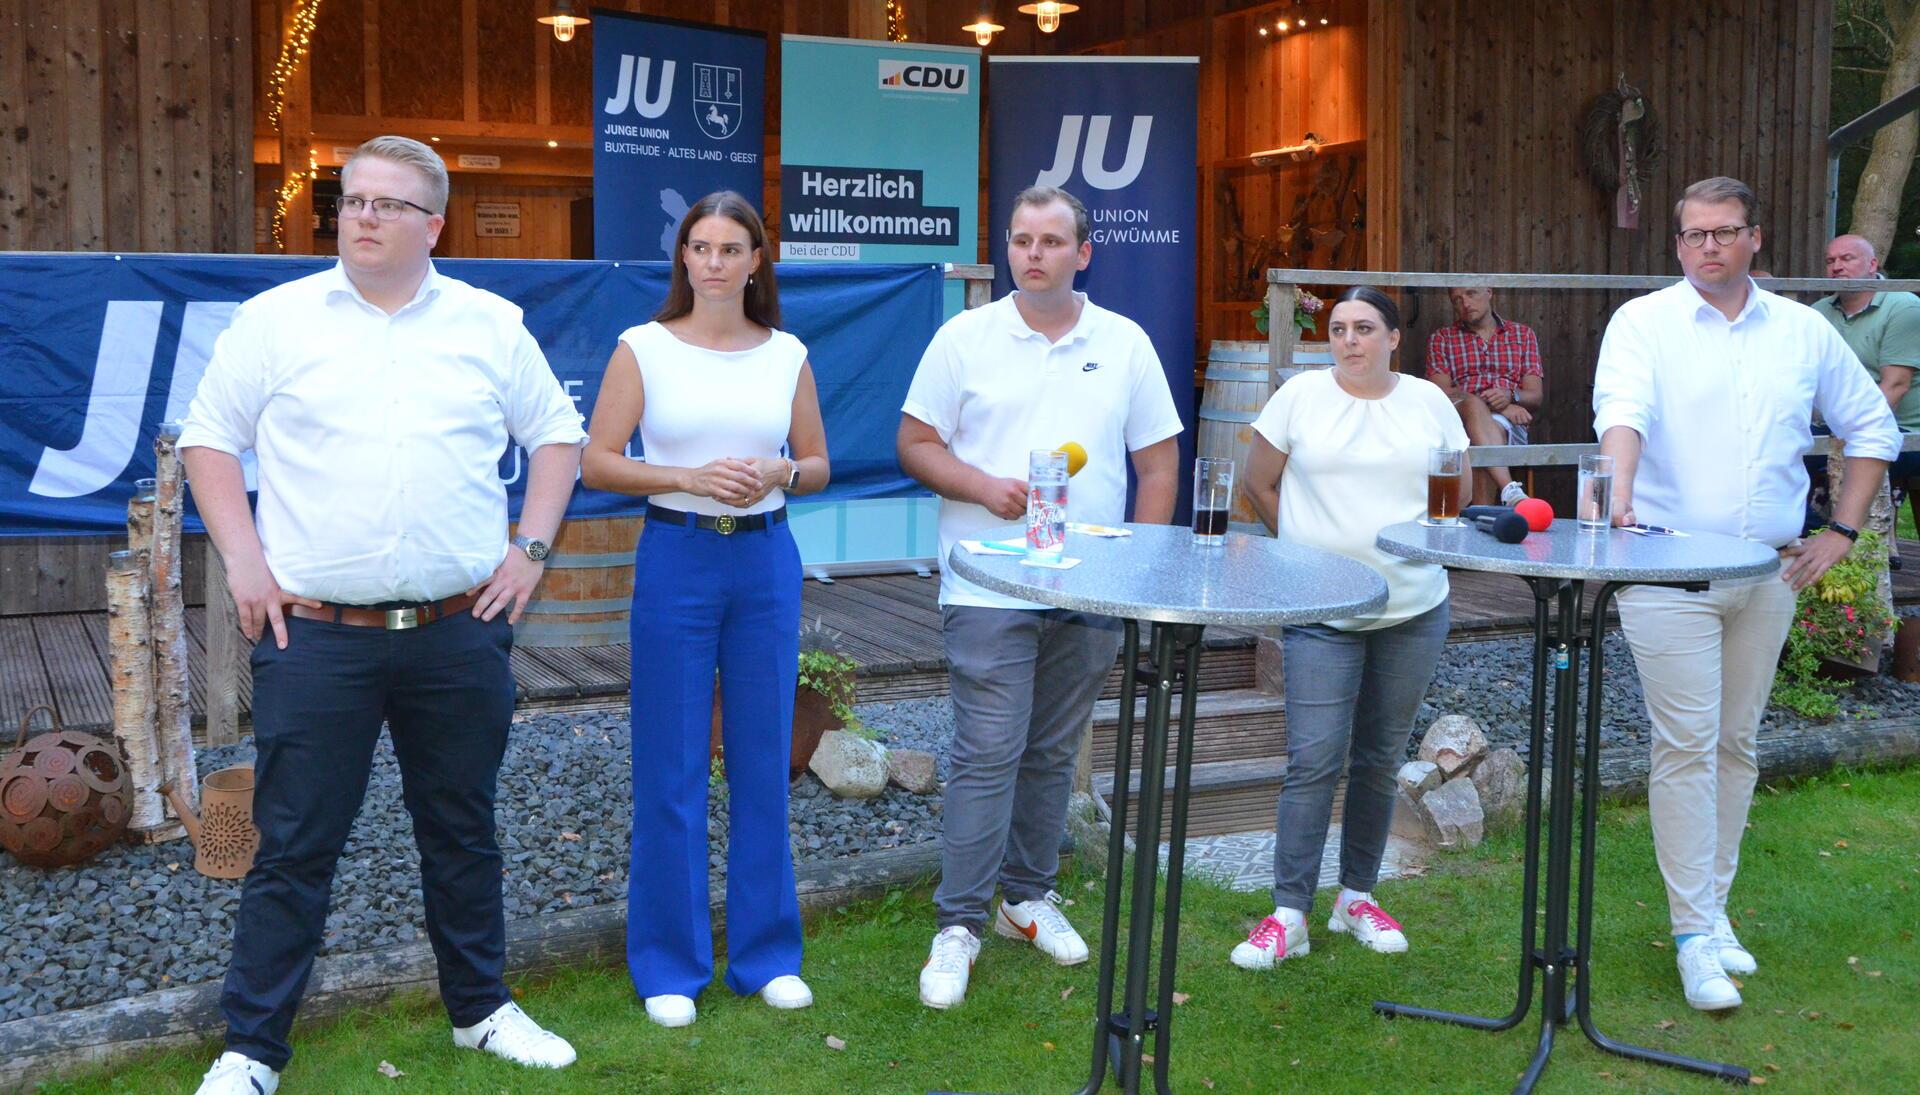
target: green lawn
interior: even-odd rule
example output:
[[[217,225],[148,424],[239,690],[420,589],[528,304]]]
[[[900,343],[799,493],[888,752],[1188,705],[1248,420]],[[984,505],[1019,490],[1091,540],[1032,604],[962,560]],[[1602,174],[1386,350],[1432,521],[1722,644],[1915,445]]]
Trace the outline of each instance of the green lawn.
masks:
[[[915,980],[932,928],[926,891],[918,889],[840,911],[810,925],[806,973],[820,1002],[808,1011],[782,1014],[713,986],[695,1026],[670,1032],[647,1023],[621,969],[584,969],[521,986],[530,1013],[572,1039],[581,1061],[563,1073],[533,1073],[451,1046],[443,1013],[421,999],[299,1032],[285,1093],[781,1092],[1073,1091],[1086,1074],[1095,968],[1057,968],[1032,951],[989,939],[964,1007],[942,1014],[918,1005]],[[1920,770],[1838,774],[1758,795],[1735,899],[1742,936],[1761,962],[1739,1011],[1714,1017],[1691,1011],[1681,1000],[1644,806],[1608,807],[1601,817],[1595,1018],[1605,1032],[1628,1041],[1741,1063],[1778,1091],[1920,1091],[1920,1044],[1913,1012],[1920,988]],[[1537,1036],[1537,1019],[1499,1035],[1371,1014],[1374,998],[1504,1013],[1514,993],[1519,840],[1508,836],[1464,856],[1438,859],[1425,876],[1381,885],[1381,901],[1409,927],[1411,953],[1378,957],[1324,931],[1324,897],[1310,955],[1261,976],[1231,968],[1225,954],[1267,907],[1266,898],[1193,883],[1186,888],[1173,1074],[1178,1091],[1505,1091],[1526,1063]],[[1607,1056],[1567,1029],[1540,1090],[1714,1092],[1713,1081]],[[156,1056],[111,1073],[45,1087],[65,1095],[190,1091],[215,1048]],[[1074,917],[1091,938],[1098,923],[1094,883],[1084,874],[1065,882]],[[407,1073],[397,1082],[378,1073],[383,1060]]]

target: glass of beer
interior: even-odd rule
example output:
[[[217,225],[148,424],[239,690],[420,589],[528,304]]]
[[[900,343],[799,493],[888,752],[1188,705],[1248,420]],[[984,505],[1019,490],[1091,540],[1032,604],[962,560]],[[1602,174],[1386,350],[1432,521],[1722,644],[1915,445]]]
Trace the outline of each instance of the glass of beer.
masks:
[[[1460,505],[1465,467],[1465,454],[1463,449],[1436,446],[1429,450],[1426,525],[1448,527],[1460,525]]]
[[[1224,543],[1232,503],[1234,479],[1234,462],[1229,459],[1201,457],[1195,460],[1193,486],[1192,543],[1203,546],[1216,546]]]

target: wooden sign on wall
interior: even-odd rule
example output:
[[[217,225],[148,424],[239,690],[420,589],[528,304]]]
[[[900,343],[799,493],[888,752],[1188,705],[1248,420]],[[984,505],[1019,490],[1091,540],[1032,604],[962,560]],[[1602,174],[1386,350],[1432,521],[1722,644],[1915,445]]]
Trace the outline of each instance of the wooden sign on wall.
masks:
[[[475,206],[475,236],[486,238],[519,238],[521,234],[521,207],[519,203],[492,202],[477,202]]]

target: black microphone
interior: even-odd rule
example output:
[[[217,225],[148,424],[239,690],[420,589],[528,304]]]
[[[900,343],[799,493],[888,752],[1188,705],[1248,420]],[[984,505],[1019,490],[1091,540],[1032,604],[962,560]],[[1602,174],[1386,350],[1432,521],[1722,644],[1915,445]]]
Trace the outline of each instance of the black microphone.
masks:
[[[1516,513],[1503,507],[1478,506],[1466,508],[1462,515],[1477,529],[1492,536],[1502,543],[1520,543],[1527,537],[1529,530],[1527,521]]]

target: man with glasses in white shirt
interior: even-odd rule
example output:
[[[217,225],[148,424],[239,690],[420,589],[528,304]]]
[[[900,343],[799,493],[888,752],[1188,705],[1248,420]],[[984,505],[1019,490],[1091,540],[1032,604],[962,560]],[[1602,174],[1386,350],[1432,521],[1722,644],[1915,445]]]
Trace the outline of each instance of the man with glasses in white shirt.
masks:
[[[337,267],[271,289],[241,304],[217,344],[179,442],[195,502],[223,562],[243,631],[257,643],[252,654],[258,852],[242,894],[222,1003],[227,1048],[202,1080],[200,1095],[273,1095],[289,1056],[288,1034],[324,931],[334,870],[364,796],[383,722],[388,727],[419,851],[426,922],[456,1043],[530,1066],[560,1068],[574,1061],[574,1049],[519,1010],[503,980],[505,926],[493,799],[514,705],[510,629],[530,598],[570,496],[584,436],[579,416],[511,302],[435,272],[429,257],[444,222],[449,180],[439,155],[418,142],[388,135],[363,143],[343,167]],[[510,544],[498,462],[511,438],[531,453],[520,531]],[[251,449],[258,459],[258,512],[250,514],[240,455]]]
[[[1780,575],[1696,592],[1636,585],[1618,595],[1622,631],[1634,653],[1652,726],[1649,799],[1655,851],[1666,886],[1679,969],[1687,1002],[1702,1011],[1737,1007],[1742,998],[1728,974],[1752,975],[1758,965],[1734,934],[1726,908],[1757,773],[1756,735],[1799,592],[1849,552],[1887,465],[1898,452],[1898,435],[1889,406],[1833,327],[1809,307],[1757,288],[1749,273],[1762,241],[1755,195],[1738,180],[1717,176],[1689,186],[1675,207],[1675,247],[1685,280],[1624,304],[1612,317],[1601,347],[1595,381],[1595,424],[1603,452],[1615,458],[1613,521],[1721,533],[1766,543],[1784,556]],[[1808,478],[1801,461],[1815,409],[1846,443],[1845,485],[1832,522],[1802,541]]]

